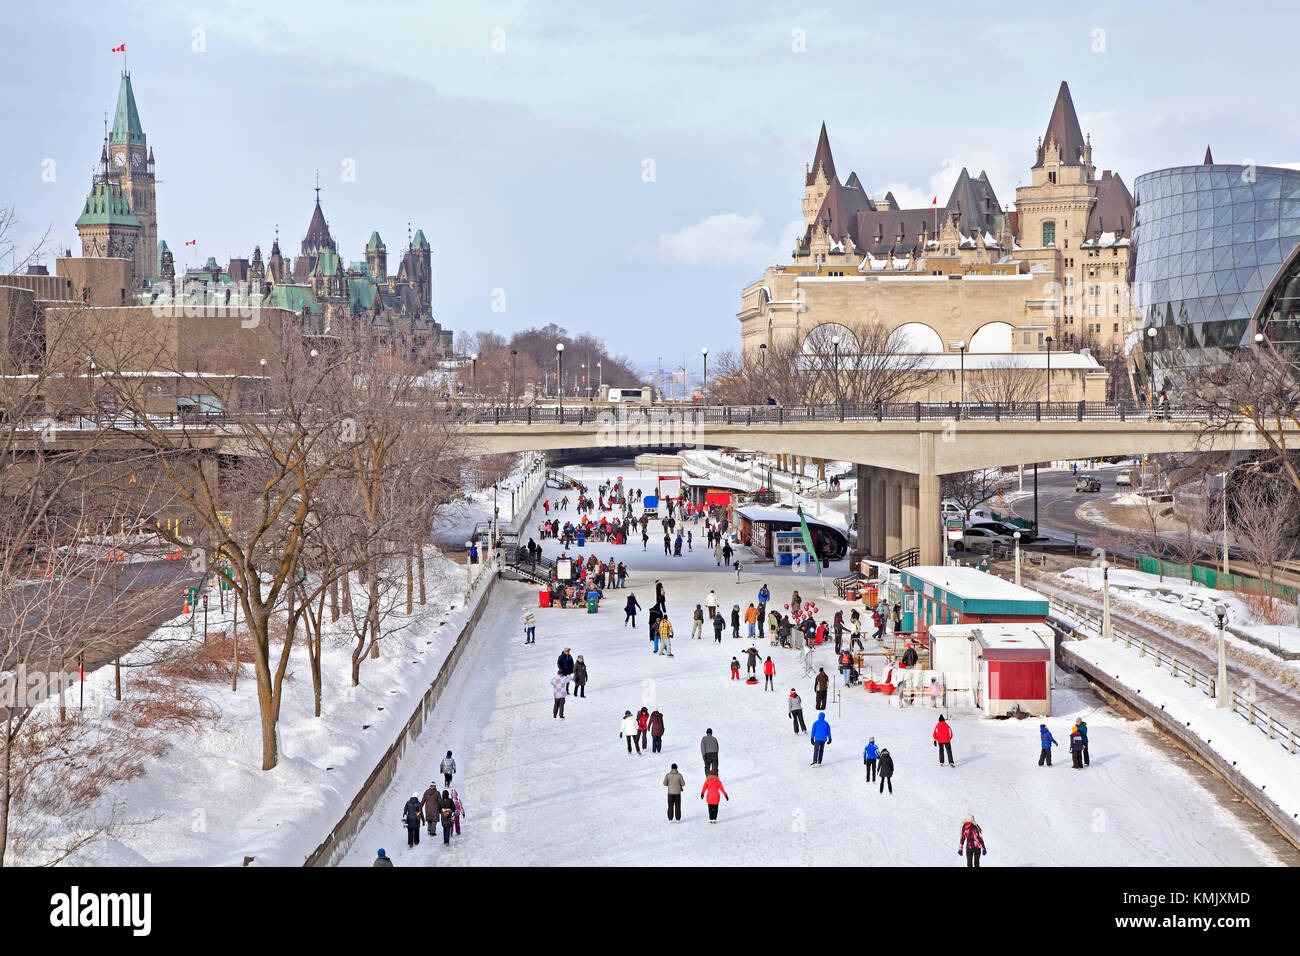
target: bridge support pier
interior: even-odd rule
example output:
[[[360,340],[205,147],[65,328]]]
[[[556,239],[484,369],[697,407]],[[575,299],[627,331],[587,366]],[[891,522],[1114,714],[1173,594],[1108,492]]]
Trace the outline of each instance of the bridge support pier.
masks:
[[[941,564],[940,485],[937,474],[918,474],[860,464],[857,468],[858,547],[874,560],[885,560],[911,548],[917,548],[919,563],[929,565]]]

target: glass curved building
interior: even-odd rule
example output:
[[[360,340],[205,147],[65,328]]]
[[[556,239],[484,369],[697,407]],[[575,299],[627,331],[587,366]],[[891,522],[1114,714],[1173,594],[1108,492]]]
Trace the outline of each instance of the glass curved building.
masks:
[[[1258,331],[1277,341],[1294,340],[1296,296],[1300,294],[1300,168],[1207,164],[1163,169],[1140,176],[1135,182],[1134,259],[1134,298],[1142,316],[1144,350],[1150,357],[1155,388],[1164,387],[1167,378],[1181,379],[1191,366],[1218,364],[1227,350],[1252,343]]]

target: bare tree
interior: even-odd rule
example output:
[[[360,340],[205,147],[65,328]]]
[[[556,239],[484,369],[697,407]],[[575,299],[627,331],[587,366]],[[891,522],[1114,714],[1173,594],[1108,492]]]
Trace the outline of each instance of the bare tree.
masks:
[[[1267,582],[1262,604],[1271,611],[1275,599],[1277,566],[1295,554],[1295,543],[1288,532],[1295,521],[1300,499],[1283,476],[1256,470],[1245,476],[1237,485],[1231,499],[1231,528],[1236,539],[1245,550],[1260,579]]]
[[[964,510],[966,521],[969,522],[971,511],[977,506],[996,494],[1002,488],[1002,475],[998,469],[981,469],[942,475],[940,481],[941,493],[945,499],[951,500]]]

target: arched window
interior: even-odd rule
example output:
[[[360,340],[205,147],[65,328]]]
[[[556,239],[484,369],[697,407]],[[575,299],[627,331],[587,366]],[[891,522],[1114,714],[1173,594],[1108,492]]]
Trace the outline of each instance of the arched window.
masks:
[[[1055,241],[1055,222],[1051,220],[1043,221],[1042,230],[1042,246],[1046,247],[1054,245]]]

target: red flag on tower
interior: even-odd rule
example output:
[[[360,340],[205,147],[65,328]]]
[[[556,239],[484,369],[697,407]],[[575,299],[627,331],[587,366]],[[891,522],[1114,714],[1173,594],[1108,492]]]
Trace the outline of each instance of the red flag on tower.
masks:
[[[121,45],[113,47],[111,52],[118,53],[124,53],[126,47],[125,43],[121,44]]]
[[[185,243],[186,246],[195,246],[196,244],[196,240],[190,240]]]
[[[937,194],[932,200],[932,206],[936,206],[937,204]]]

